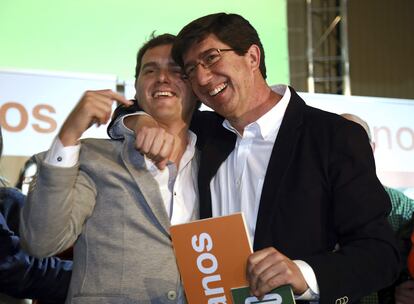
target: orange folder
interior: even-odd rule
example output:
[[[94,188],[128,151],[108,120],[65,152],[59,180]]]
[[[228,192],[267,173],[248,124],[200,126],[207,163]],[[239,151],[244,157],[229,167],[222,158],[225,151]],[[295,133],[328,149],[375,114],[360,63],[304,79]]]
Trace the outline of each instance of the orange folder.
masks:
[[[231,288],[243,286],[247,286],[246,271],[247,258],[252,252],[247,232],[244,218],[242,213],[237,213],[232,215],[200,220],[189,223],[171,226],[170,232],[179,270],[181,275],[187,299],[189,304],[214,303],[232,303]]]

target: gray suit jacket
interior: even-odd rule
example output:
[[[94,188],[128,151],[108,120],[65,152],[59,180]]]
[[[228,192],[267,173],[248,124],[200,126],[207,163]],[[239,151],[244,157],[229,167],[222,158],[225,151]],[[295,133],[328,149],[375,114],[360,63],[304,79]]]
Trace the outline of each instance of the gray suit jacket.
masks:
[[[74,244],[74,269],[66,303],[175,303],[182,292],[180,279],[170,239],[169,230],[170,222],[162,200],[157,183],[152,176],[145,168],[144,159],[134,148],[134,138],[128,135],[123,142],[99,139],[90,139],[82,141],[79,166],[68,168],[58,168],[42,162],[44,155],[37,155],[39,172],[31,187],[28,197],[28,201],[22,212],[23,219],[20,226],[23,246],[34,256],[48,256],[58,253]]]

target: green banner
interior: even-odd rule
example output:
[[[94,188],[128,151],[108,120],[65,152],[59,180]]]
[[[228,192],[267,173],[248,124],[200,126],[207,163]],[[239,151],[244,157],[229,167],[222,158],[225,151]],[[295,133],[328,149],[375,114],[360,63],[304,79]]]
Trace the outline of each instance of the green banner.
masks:
[[[241,14],[252,23],[259,33],[265,49],[269,84],[280,83],[287,83],[289,79],[287,33],[286,0],[249,0],[243,1],[225,0],[212,0],[199,3],[193,0],[157,1],[117,0],[39,0],[35,1],[25,0],[0,0],[0,68],[34,69],[88,73],[113,74],[124,80],[132,78],[134,73],[136,51],[154,30],[159,34],[167,32],[175,34],[186,24],[194,19],[207,14],[221,11]]]

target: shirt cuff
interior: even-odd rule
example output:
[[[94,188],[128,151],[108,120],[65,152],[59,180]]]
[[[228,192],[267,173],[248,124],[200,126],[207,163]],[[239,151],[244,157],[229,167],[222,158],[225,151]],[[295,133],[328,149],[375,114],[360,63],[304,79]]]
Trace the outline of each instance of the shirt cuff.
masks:
[[[76,165],[79,159],[80,149],[80,145],[70,146],[65,147],[63,145],[58,137],[56,137],[53,142],[51,148],[48,150],[44,161],[48,164],[59,167],[72,167]]]
[[[315,274],[312,268],[309,264],[304,261],[300,260],[294,260],[293,262],[298,266],[309,288],[303,293],[300,295],[295,295],[295,299],[298,300],[305,300],[312,301],[319,300],[319,288]]]
[[[124,119],[131,116],[142,115],[150,115],[143,111],[139,111],[133,113],[127,114],[123,116],[118,116],[109,131],[110,136],[114,139],[122,139],[125,137],[125,133],[129,133],[134,134],[134,131],[128,128],[124,123]]]

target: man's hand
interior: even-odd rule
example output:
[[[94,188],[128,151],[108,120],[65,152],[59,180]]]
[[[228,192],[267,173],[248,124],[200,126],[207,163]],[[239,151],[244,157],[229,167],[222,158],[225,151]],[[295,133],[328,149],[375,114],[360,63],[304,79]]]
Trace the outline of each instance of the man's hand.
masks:
[[[158,124],[151,116],[145,115],[136,115],[125,118],[125,123],[127,127],[135,131],[136,137],[136,142],[135,146],[138,151],[145,155],[155,163],[157,167],[161,170],[165,168],[168,162],[168,160],[175,161],[178,153],[178,149],[180,146],[180,141],[178,137],[171,134],[161,127]]]
[[[60,140],[64,146],[72,146],[77,144],[79,139],[82,135],[91,125],[95,123],[99,125],[106,124],[109,120],[111,115],[113,102],[117,101],[127,106],[132,105],[132,102],[127,100],[123,96],[108,89],[109,90],[86,91],[78,103],[72,111],[64,123],[58,135]]]
[[[249,281],[251,292],[258,298],[262,297],[273,289],[280,286],[288,284],[292,287],[294,294],[299,295],[305,292],[309,288],[298,266],[291,260],[272,247],[269,247],[253,253],[248,259],[247,268],[247,278]]]
[[[414,280],[409,280],[402,283],[398,286],[396,287],[395,292],[395,303],[398,304],[410,304],[414,303]]]

